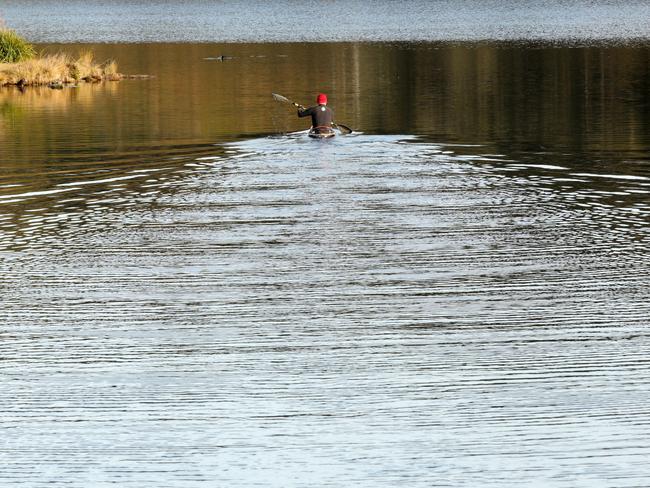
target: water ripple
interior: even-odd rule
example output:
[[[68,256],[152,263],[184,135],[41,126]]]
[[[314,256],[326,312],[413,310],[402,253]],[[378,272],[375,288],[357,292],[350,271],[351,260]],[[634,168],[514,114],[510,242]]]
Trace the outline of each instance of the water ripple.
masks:
[[[10,24],[33,39],[43,42],[198,42],[236,42],[375,41],[542,40],[551,42],[617,40],[647,40],[650,34],[646,20],[650,14],[647,3],[610,0],[574,0],[570,2],[559,0],[544,0],[533,3],[510,1],[438,0],[433,4],[424,0],[409,0],[402,2],[398,13],[390,1],[375,0],[370,8],[362,0],[349,0],[325,6],[319,12],[329,20],[318,25],[318,29],[300,29],[295,27],[310,25],[314,20],[313,2],[295,0],[257,3],[253,9],[249,3],[239,0],[216,4],[205,0],[186,0],[175,3],[158,0],[143,3],[119,1],[108,4],[97,0],[85,1],[75,0],[54,4],[50,1],[35,2],[28,10],[18,0],[4,0],[3,14]]]
[[[231,144],[221,153],[201,152],[169,191],[160,192],[148,203],[120,194],[136,203],[106,222],[109,193],[97,195],[97,213],[32,213],[21,232],[32,244],[15,245],[1,259],[3,319],[0,329],[3,451],[0,480],[13,486],[215,486],[488,486],[627,487],[647,485],[649,348],[647,274],[648,213],[642,179],[613,179],[597,173],[575,175],[568,167],[548,161],[534,166],[465,146],[461,155],[452,147],[401,136],[359,135],[321,143],[298,134],[279,138],[262,138]],[[165,182],[146,171],[130,182],[151,178],[152,190]],[[88,179],[88,186],[116,183]]]

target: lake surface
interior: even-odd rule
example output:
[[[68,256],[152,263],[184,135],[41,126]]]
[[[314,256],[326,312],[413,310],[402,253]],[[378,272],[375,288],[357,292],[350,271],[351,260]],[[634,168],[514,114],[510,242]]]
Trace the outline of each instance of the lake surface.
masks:
[[[63,2],[48,0],[3,0],[0,13],[10,25],[35,42],[140,42],[163,41],[189,42],[204,41],[252,42],[397,41],[426,41],[541,40],[549,42],[571,42],[634,41],[650,39],[650,4],[642,0],[542,0],[534,2],[519,0],[405,0],[399,2],[399,9],[392,0],[330,0],[319,2],[304,0],[278,0],[269,2],[189,0],[153,0],[145,2],[134,0],[67,0]]]
[[[650,48],[643,46],[578,48],[483,44],[343,43],[41,45],[46,51],[93,49],[98,59],[116,58],[122,72],[152,74],[155,78],[56,90],[0,90],[0,434],[0,486],[211,486],[441,486],[640,487],[650,483],[649,338],[648,246],[650,234],[649,90]],[[306,104],[321,90],[327,93],[340,121],[358,130],[323,143],[305,138],[305,122],[269,95],[274,91]],[[207,60],[223,53],[233,58],[225,61]]]

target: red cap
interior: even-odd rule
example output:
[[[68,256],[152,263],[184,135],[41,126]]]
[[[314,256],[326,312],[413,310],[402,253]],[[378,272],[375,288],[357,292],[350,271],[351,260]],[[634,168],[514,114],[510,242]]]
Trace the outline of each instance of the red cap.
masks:
[[[327,97],[326,95],[321,93],[321,94],[318,95],[316,100],[318,105],[326,105],[327,103]]]

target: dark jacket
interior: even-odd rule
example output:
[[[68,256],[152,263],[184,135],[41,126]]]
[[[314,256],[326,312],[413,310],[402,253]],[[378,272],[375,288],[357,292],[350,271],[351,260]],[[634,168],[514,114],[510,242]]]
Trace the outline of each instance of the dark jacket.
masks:
[[[332,125],[334,115],[332,110],[328,107],[324,105],[319,105],[311,107],[304,109],[298,109],[298,117],[302,117],[311,116],[312,120],[312,127],[317,128],[330,128]]]

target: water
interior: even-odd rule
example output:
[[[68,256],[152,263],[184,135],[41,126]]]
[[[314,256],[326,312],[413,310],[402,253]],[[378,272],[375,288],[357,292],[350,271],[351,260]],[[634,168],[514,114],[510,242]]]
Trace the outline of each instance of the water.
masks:
[[[288,42],[359,41],[434,41],[533,40],[549,42],[624,42],[646,40],[650,37],[650,5],[645,1],[585,0],[502,1],[496,0],[409,0],[400,2],[398,13],[393,2],[385,0],[331,0],[326,2],[292,1],[255,2],[254,8],[246,0],[230,0],[226,2],[199,0],[142,2],[130,0],[76,0],[54,3],[49,0],[4,0],[0,12],[11,25],[36,42],[141,42],[164,41],[189,42]]]
[[[550,48],[484,45],[330,43],[326,44],[91,45],[100,59],[115,56],[126,73],[150,73],[156,78],[61,90],[1,90],[0,268],[2,292],[0,361],[0,485],[13,486],[449,486],[639,487],[648,485],[648,321],[647,258],[649,222],[647,47]],[[305,103],[321,88],[329,94],[339,120],[359,130],[354,135],[321,142],[306,139],[303,122],[269,96],[275,91]],[[203,59],[226,51],[235,57],[224,63]],[[47,50],[78,50],[89,46],[47,45]]]

